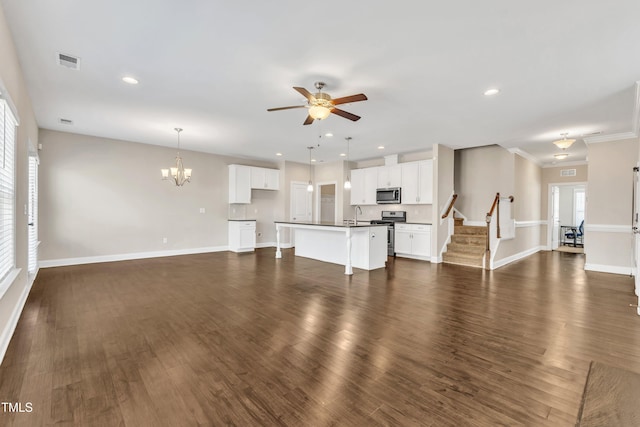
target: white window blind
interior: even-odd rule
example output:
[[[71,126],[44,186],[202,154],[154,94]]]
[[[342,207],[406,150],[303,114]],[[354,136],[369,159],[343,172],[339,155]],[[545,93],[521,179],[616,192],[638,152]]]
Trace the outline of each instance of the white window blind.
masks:
[[[12,270],[15,266],[15,190],[14,157],[16,121],[10,109],[5,100],[0,99],[0,281],[6,277]]]
[[[38,256],[37,252],[38,244],[38,163],[38,158],[34,155],[29,155],[29,186],[28,221],[28,272],[33,275],[37,269]]]

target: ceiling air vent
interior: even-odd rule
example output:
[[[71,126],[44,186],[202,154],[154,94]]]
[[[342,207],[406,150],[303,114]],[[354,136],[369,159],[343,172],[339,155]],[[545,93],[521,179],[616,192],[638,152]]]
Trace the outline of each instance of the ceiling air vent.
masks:
[[[80,69],[80,58],[65,54],[59,53],[58,56],[58,64],[67,68],[78,70]]]
[[[560,176],[563,177],[571,177],[576,176],[576,169],[562,169],[560,172]]]
[[[61,124],[68,125],[73,125],[73,121],[68,119],[60,118],[59,121]]]

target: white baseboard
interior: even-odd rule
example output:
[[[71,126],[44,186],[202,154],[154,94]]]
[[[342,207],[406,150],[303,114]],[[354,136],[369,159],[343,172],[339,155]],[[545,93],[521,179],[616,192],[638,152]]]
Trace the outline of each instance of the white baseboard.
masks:
[[[431,257],[430,262],[433,263],[441,263],[443,262],[443,258],[442,255],[440,256],[435,257]]]
[[[624,275],[632,275],[633,271],[633,268],[628,266],[618,266],[597,264],[589,263],[585,263],[584,269],[588,271],[592,271],[608,273]]]
[[[427,257],[415,255],[407,254],[396,253],[396,257],[408,258],[417,260],[426,261],[431,261],[431,257]]]
[[[143,252],[97,256],[70,258],[47,260],[41,260],[39,263],[40,268],[44,268],[95,263],[121,261],[140,259],[162,257],[184,255],[225,251],[229,250],[228,246],[220,246],[216,247],[211,247],[195,248],[163,251]]]
[[[546,247],[541,245],[519,253],[510,256],[493,262],[492,269],[495,269],[524,258],[528,256],[532,255],[542,250]]]
[[[276,242],[264,242],[260,243],[257,243],[256,246],[258,248],[274,247],[274,249],[277,245]],[[289,249],[293,247],[295,247],[290,243],[281,243],[281,249]]]
[[[9,318],[9,320],[5,328],[0,335],[0,364],[1,364],[5,355],[21,314],[32,286],[33,282],[27,279],[27,283],[20,297]]]

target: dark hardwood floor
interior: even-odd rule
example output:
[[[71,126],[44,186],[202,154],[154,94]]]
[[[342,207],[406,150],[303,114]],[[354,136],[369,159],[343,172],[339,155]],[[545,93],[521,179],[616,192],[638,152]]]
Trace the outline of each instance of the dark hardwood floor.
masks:
[[[369,272],[357,270],[351,278],[343,274],[344,267],[296,257],[288,249],[281,260],[274,260],[274,249],[262,249],[253,254],[218,253],[45,269],[40,271],[0,370],[0,402],[31,402],[32,413],[0,412],[0,426],[74,425],[79,426],[184,426],[199,425],[274,426],[376,426],[465,426],[574,426],[591,360],[640,373],[640,317],[636,315],[633,281],[630,277],[583,271],[584,255],[545,251],[492,272],[466,267],[391,258],[386,269]]]

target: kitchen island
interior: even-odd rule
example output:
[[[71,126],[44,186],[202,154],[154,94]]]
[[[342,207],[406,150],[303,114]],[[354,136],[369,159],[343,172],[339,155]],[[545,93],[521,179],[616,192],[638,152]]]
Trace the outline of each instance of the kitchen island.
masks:
[[[294,230],[295,236],[295,255],[337,264],[345,265],[345,274],[349,275],[353,274],[353,267],[368,270],[384,268],[387,258],[387,229],[386,225],[314,222],[298,222],[276,221],[276,258],[282,258],[280,242],[280,230],[285,227]]]

